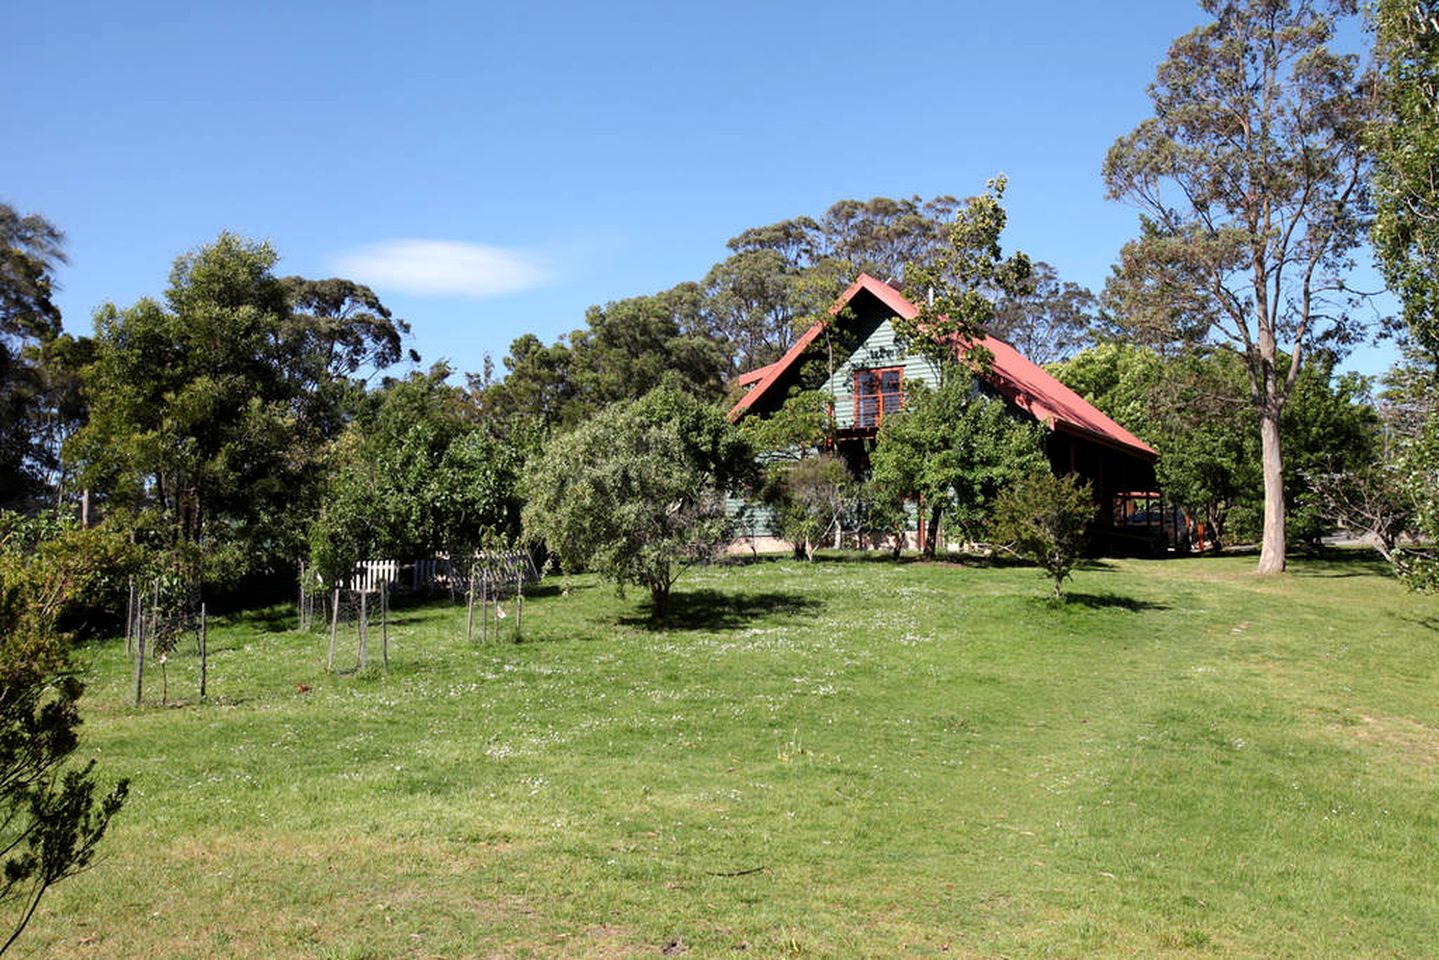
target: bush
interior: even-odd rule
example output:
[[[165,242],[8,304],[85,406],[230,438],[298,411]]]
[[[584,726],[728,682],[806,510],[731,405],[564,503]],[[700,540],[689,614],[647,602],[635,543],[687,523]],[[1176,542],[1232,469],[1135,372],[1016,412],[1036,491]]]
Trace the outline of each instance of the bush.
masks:
[[[1094,518],[1096,510],[1088,483],[1081,484],[1072,475],[1060,478],[1046,471],[1035,473],[1017,481],[1002,492],[995,505],[994,528],[996,539],[1006,544],[1010,551],[1039,565],[1054,581],[1054,598],[1061,598],[1063,581],[1069,577],[1083,550],[1086,526]]]
[[[81,722],[75,705],[84,688],[71,669],[69,658],[70,635],[62,630],[62,619],[115,588],[114,578],[124,576],[125,542],[102,530],[80,530],[55,521],[23,519],[10,515],[0,518],[0,903],[19,911],[11,935],[0,947],[3,953],[22,932],[46,889],[87,866],[113,815],[122,807],[128,787],[124,780],[97,801],[93,761],[77,768],[69,762],[78,745],[76,730]]]
[[[670,588],[687,566],[713,558],[729,535],[724,493],[749,477],[753,465],[749,447],[719,411],[673,388],[659,387],[637,401],[612,405],[571,433],[555,437],[526,472],[523,522],[526,538],[542,542],[569,569],[590,569],[621,587],[632,583],[650,591],[653,618],[664,618]]]

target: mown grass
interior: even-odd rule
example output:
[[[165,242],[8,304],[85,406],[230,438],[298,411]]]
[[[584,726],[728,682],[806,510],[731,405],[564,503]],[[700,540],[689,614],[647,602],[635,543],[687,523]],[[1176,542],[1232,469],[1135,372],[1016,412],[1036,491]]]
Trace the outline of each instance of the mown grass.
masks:
[[[681,583],[670,628],[650,629],[638,603],[584,577],[552,581],[525,606],[523,643],[466,644],[463,609],[440,604],[398,610],[389,669],[327,676],[323,637],[292,632],[283,611],[218,624],[211,634],[210,703],[195,704],[192,660],[171,661],[172,708],[127,706],[130,667],[120,641],[92,647],[84,747],[109,775],[131,775],[134,791],[95,868],[54,890],[19,950],[32,957],[431,957],[792,956],[1431,956],[1439,910],[1439,602],[1407,594],[1370,563],[1352,557],[1299,563],[1284,578],[1256,579],[1247,558],[1104,562],[1076,574],[1069,603],[1053,604],[1034,570],[906,563],[769,561],[697,571]]]

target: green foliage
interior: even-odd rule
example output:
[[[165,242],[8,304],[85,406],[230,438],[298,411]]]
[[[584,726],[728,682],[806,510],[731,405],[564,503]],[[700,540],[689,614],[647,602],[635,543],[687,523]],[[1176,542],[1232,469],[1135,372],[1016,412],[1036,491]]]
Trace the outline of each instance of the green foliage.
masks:
[[[929,529],[924,550],[933,557],[942,518],[966,539],[979,539],[984,531],[997,492],[1021,476],[1049,469],[1040,448],[1040,428],[1017,417],[1002,400],[979,393],[973,384],[952,376],[934,390],[917,383],[909,388],[904,410],[883,420],[871,458],[872,488],[882,510],[892,516],[899,500],[916,494],[923,499]]]
[[[23,215],[7,204],[0,202],[0,504],[16,504],[41,489],[46,461],[53,456],[53,447],[48,442],[45,367],[38,352],[61,335],[61,317],[52,300],[54,267],[65,262],[63,232],[37,214]]]
[[[527,450],[523,431],[500,440],[477,423],[464,392],[447,384],[448,368],[438,364],[428,372],[390,383],[374,397],[337,445],[322,508],[309,533],[311,567],[330,583],[348,577],[357,562],[369,559],[422,557],[442,549],[461,556],[489,543],[513,541],[518,533],[519,506],[518,479]]]
[[[204,562],[202,576],[222,569],[227,577],[292,563],[303,541],[306,519],[312,512],[326,445],[338,433],[359,390],[350,375],[395,360],[404,324],[394,320],[368,289],[340,280],[314,282],[274,276],[277,253],[268,245],[228,234],[176,260],[163,304],[147,298],[124,310],[108,304],[96,311],[94,360],[85,370],[85,391],[93,408],[88,422],[67,442],[65,454],[91,488],[102,491],[112,512],[156,510],[167,522],[159,545]]]
[[[1439,417],[1432,417],[1421,435],[1408,443],[1399,461],[1401,488],[1415,509],[1413,530],[1421,542],[1396,550],[1396,571],[1412,589],[1430,592],[1439,591]]]
[[[60,334],[61,317],[52,300],[54,285],[52,274],[56,265],[66,262],[63,232],[38,214],[22,215],[8,204],[0,203],[0,340],[8,346],[21,339],[45,340]]]
[[[696,285],[686,284],[660,294],[628,298],[586,310],[587,325],[547,346],[530,333],[515,340],[503,362],[508,372],[501,381],[471,376],[471,385],[486,416],[503,421],[531,420],[546,428],[568,429],[612,403],[638,398],[664,382],[707,400],[717,400],[724,390],[725,358],[722,346],[699,329]]]
[[[819,390],[793,391],[777,411],[767,417],[746,417],[740,423],[741,434],[756,452],[780,459],[793,459],[810,455],[822,447],[833,437],[834,424],[829,395]]]
[[[650,591],[653,617],[663,618],[670,588],[688,565],[710,559],[728,537],[724,492],[747,480],[752,470],[751,449],[717,409],[675,389],[660,386],[637,401],[613,404],[569,433],[553,438],[526,471],[523,519],[526,537],[543,544],[569,569],[590,569],[620,586],[634,584]]]
[[[1263,509],[1258,416],[1250,397],[1244,363],[1232,349],[1189,350],[1165,362],[1156,351],[1136,345],[1108,341],[1049,369],[1061,380],[1128,429],[1152,443],[1162,453],[1155,472],[1167,500],[1186,509],[1207,527],[1206,539],[1216,544],[1259,536]],[[1285,447],[1284,478],[1290,542],[1315,544],[1330,526],[1309,490],[1308,476],[1362,468],[1378,456],[1379,422],[1369,399],[1367,380],[1354,374],[1335,374],[1335,355],[1320,350],[1296,379],[1280,421]]]
[[[994,505],[993,527],[995,539],[1006,544],[1011,551],[1037,564],[1054,580],[1054,598],[1061,598],[1063,583],[1071,574],[1083,551],[1086,526],[1093,520],[1097,510],[1089,485],[1071,476],[1057,477],[1046,470],[1021,477],[1001,492]]]
[[[1008,219],[1001,203],[1007,180],[1001,176],[989,181],[986,193],[969,198],[942,230],[945,242],[932,251],[926,260],[909,263],[906,268],[906,288],[917,293],[918,314],[912,319],[896,318],[893,324],[901,343],[938,363],[943,373],[954,365],[956,347],[961,349],[972,362],[982,365],[989,362],[982,349],[974,345],[994,319],[996,294],[1019,296],[1032,271],[1029,259],[1021,252],[1004,259],[999,239]]]
[[[844,462],[829,454],[772,462],[766,469],[759,499],[774,510],[782,538],[794,545],[797,554],[812,561],[817,547],[830,540],[856,505],[858,487]]]
[[[1029,276],[1017,284],[1017,289],[999,300],[988,326],[994,335],[1014,346],[1025,358],[1042,365],[1070,357],[1089,341],[1097,321],[1097,300],[1091,291],[1075,283],[1061,280],[1053,266],[1041,261],[1033,264]]]
[[[72,669],[69,657],[70,636],[62,629],[66,616],[93,604],[97,596],[112,592],[133,552],[122,539],[102,530],[80,530],[52,518],[29,519],[6,513],[0,516],[0,906],[15,911],[11,934],[0,946],[0,954],[10,947],[25,927],[47,889],[89,865],[112,817],[123,805],[129,785],[123,779],[107,795],[97,798],[93,761],[78,767],[70,762],[79,744],[76,729],[81,723],[76,704],[84,688]]]
[[[1134,203],[1142,210],[1141,236],[1125,246],[1110,294],[1117,322],[1164,348],[1206,339],[1227,343],[1240,353],[1259,422],[1266,511],[1259,571],[1280,572],[1285,564],[1285,467],[1280,438],[1281,412],[1314,346],[1345,347],[1363,333],[1366,324],[1346,280],[1351,253],[1363,238],[1366,210],[1364,133],[1372,103],[1354,58],[1329,49],[1338,15],[1354,12],[1352,2],[1324,4],[1303,0],[1201,0],[1212,19],[1174,42],[1149,91],[1155,112],[1111,147],[1103,167],[1109,196]]]
[[[1377,208],[1371,237],[1387,284],[1403,301],[1403,317],[1416,344],[1432,358],[1439,357],[1439,12],[1433,0],[1378,0],[1371,7],[1379,69],[1380,113],[1371,132],[1371,146],[1375,155],[1374,190]]]

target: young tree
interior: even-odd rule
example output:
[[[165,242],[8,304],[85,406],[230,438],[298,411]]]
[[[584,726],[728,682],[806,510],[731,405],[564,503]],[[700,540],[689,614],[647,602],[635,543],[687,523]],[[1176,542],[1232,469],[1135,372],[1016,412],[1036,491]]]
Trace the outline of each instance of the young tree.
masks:
[[[1026,475],[1000,493],[994,509],[994,530],[996,539],[1007,544],[1011,551],[1037,564],[1054,580],[1054,599],[1061,599],[1063,581],[1069,577],[1083,550],[1085,529],[1096,513],[1089,486],[1070,476],[1060,478],[1047,471]]]
[[[621,586],[631,583],[650,591],[652,618],[663,620],[671,587],[688,566],[711,558],[728,537],[724,492],[747,480],[753,467],[749,447],[719,411],[672,387],[661,386],[636,401],[613,404],[569,433],[553,438],[525,473],[523,522],[526,536],[542,543],[570,569],[590,569]]]
[[[1402,491],[1415,507],[1413,530],[1420,542],[1397,551],[1397,570],[1411,588],[1430,592],[1439,591],[1439,493],[1439,422],[1439,418],[1431,418],[1422,435],[1406,445],[1400,464]]]
[[[1170,328],[1198,324],[1202,333],[1231,343],[1244,359],[1251,400],[1258,412],[1265,494],[1259,573],[1281,572],[1285,565],[1285,506],[1281,419],[1288,396],[1316,343],[1342,348],[1361,332],[1362,322],[1351,313],[1345,275],[1365,227],[1366,155],[1363,142],[1371,99],[1353,58],[1328,49],[1337,16],[1353,12],[1353,0],[1200,0],[1213,20],[1175,41],[1149,90],[1155,114],[1112,145],[1103,168],[1109,196],[1135,203],[1144,214],[1142,236],[1124,248],[1122,271],[1146,276],[1162,269],[1165,282],[1188,286],[1202,310],[1197,316],[1171,316]]]
[[[1003,400],[976,392],[972,382],[950,376],[935,390],[919,385],[911,389],[902,412],[884,417],[871,458],[873,489],[892,500],[918,494],[927,513],[919,521],[926,524],[925,556],[934,557],[941,523],[945,519],[965,537],[979,538],[998,491],[1024,474],[1049,469],[1040,448],[1038,428],[1015,417]]]
[[[128,785],[123,779],[106,794],[98,797],[93,760],[80,766],[71,762],[79,745],[77,729],[81,722],[76,705],[84,689],[69,659],[70,638],[62,628],[67,613],[87,601],[108,575],[123,574],[133,549],[121,538],[101,529],[81,530],[62,524],[47,525],[46,518],[28,519],[0,514],[0,907],[16,911],[10,934],[0,944],[3,954],[21,934],[48,888],[88,866],[111,820],[125,802]]]
[[[780,535],[793,545],[797,556],[813,561],[817,547],[827,540],[832,540],[856,502],[857,486],[844,462],[827,453],[793,460],[781,460],[767,466],[760,499],[775,511],[780,527]]]
[[[999,241],[1008,219],[1001,203],[1007,180],[1002,175],[988,182],[986,193],[968,198],[943,227],[944,242],[930,249],[926,259],[907,264],[904,281],[920,308],[914,319],[895,318],[895,331],[903,346],[923,354],[938,365],[943,379],[969,373],[956,364],[956,349],[971,366],[983,366],[992,360],[978,342],[995,317],[995,298],[1018,295],[1031,276],[1032,266],[1026,254],[1017,253],[1005,258]]]
[[[389,383],[370,397],[334,450],[322,507],[309,532],[311,567],[330,583],[349,577],[357,562],[388,557],[415,558],[443,551],[462,557],[491,540],[513,541],[519,534],[518,480],[526,450],[520,430],[503,440],[491,435],[476,418],[465,392],[448,384],[449,367],[437,363],[430,371]]]

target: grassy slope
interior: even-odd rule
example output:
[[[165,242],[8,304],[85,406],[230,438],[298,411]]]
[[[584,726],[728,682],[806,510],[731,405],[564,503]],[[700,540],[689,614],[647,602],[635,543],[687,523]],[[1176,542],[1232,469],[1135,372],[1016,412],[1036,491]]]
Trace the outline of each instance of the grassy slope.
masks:
[[[1302,563],[1286,578],[1254,579],[1249,559],[1109,563],[1077,574],[1072,603],[1052,605],[1034,571],[866,562],[774,563],[699,571],[682,583],[681,623],[658,633],[633,620],[638,606],[583,578],[526,604],[524,644],[465,645],[463,610],[438,605],[401,611],[390,670],[330,678],[323,671],[323,639],[255,618],[212,631],[211,705],[124,707],[129,668],[120,644],[94,650],[85,744],[109,775],[131,774],[135,788],[98,867],[52,892],[19,953],[50,957],[408,957],[653,955],[678,938],[693,956],[869,955],[1412,956],[1432,951],[1439,857],[1439,602],[1407,594],[1362,562]],[[194,698],[189,659],[172,665],[171,686]]]

